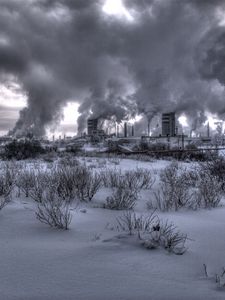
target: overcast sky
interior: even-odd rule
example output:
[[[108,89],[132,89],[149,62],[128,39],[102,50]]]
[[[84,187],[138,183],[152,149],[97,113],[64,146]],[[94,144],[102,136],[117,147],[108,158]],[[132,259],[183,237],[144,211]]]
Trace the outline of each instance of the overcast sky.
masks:
[[[107,0],[0,0],[0,134],[12,129],[14,133],[25,133],[32,130],[36,135],[44,134],[46,128],[53,127],[62,120],[67,103],[66,113],[67,119],[62,125],[64,131],[72,132],[76,128],[80,131],[84,130],[87,117],[91,116],[112,119],[119,121],[141,115],[150,120],[157,113],[175,110],[179,116],[184,113],[189,117],[189,123],[193,128],[197,123],[205,123],[207,112],[218,115],[218,118],[224,118],[225,108],[225,0]],[[78,125],[74,122],[79,114]],[[76,103],[74,107],[71,103]]]

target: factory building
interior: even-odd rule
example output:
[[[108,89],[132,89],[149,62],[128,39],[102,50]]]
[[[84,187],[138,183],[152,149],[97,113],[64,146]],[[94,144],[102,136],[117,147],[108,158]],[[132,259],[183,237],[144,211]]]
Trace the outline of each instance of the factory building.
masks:
[[[162,114],[162,136],[170,136],[172,137],[176,135],[176,130],[175,113],[173,112],[169,113],[166,113]]]
[[[87,136],[89,140],[89,141],[94,142],[99,142],[105,139],[106,135],[104,130],[99,128],[99,119],[97,118],[93,119],[88,119],[87,122]]]
[[[98,120],[97,118],[95,119],[88,119],[87,122],[87,134],[90,136],[95,135],[98,129]]]

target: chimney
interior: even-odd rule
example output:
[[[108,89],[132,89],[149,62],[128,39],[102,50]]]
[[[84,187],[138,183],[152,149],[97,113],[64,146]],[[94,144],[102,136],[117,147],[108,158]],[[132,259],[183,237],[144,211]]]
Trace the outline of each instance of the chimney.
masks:
[[[116,137],[119,137],[119,127],[117,123],[116,124]]]
[[[124,125],[124,136],[126,139],[127,135],[127,122],[125,122]]]
[[[134,125],[132,125],[131,130],[131,134],[133,138],[134,136]]]
[[[148,120],[148,122],[147,126],[148,124],[147,129],[147,136],[150,136],[150,120]]]
[[[208,121],[207,128],[207,136],[209,139],[210,135],[210,130],[209,123]]]

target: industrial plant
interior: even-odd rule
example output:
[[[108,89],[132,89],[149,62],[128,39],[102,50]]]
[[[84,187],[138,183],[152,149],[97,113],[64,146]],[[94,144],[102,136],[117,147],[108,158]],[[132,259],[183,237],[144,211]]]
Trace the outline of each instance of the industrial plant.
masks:
[[[190,146],[199,148],[225,146],[225,139],[221,127],[219,134],[210,134],[209,122],[205,127],[205,132],[198,134],[193,134],[193,129],[190,130],[190,134],[184,133],[182,126],[180,124],[175,112],[167,112],[161,114],[159,124],[156,125],[157,130],[150,132],[150,123],[146,121],[146,130],[147,134],[139,134],[137,129],[138,123],[126,121],[120,123],[116,123],[114,127],[114,131],[109,132],[107,125],[104,125],[105,120],[98,118],[88,118],[86,122],[86,130],[81,134],[73,137],[64,135],[63,137],[60,136],[56,139],[54,134],[51,139],[43,138],[36,138],[30,134],[23,136],[6,136],[0,137],[0,151],[4,150],[5,145],[16,139],[18,140],[35,139],[40,141],[44,149],[50,151],[54,150],[59,152],[68,151],[74,152],[81,151],[87,151],[87,149],[94,149],[97,151],[105,152],[115,151],[119,153],[137,153],[152,149],[158,149],[171,150],[184,150]]]

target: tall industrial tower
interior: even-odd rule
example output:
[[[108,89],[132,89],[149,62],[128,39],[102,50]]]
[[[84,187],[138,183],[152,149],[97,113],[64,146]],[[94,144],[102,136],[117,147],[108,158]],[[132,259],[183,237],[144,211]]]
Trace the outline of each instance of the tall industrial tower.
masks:
[[[88,135],[92,135],[96,134],[98,127],[98,120],[97,118],[95,119],[88,119],[87,122],[87,133]]]
[[[166,113],[162,114],[162,136],[175,136],[176,134],[176,125],[175,116],[175,112],[169,112],[171,113]]]

